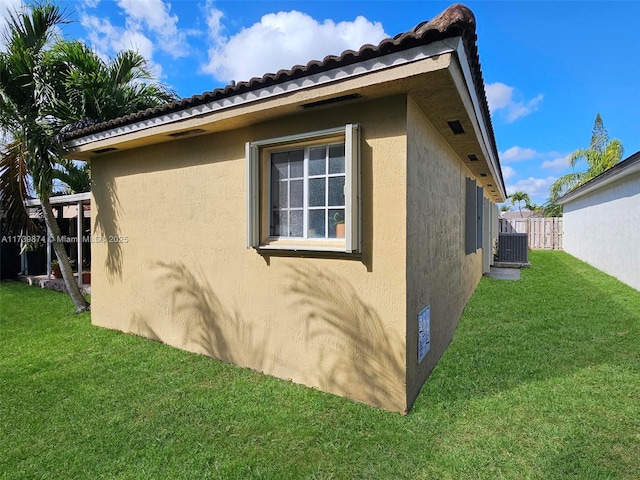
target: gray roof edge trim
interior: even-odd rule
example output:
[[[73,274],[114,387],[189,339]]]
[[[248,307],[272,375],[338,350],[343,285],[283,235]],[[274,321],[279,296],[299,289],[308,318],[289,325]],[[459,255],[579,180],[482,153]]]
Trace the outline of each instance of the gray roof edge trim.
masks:
[[[175,123],[205,115],[299,91],[309,88],[325,85],[409,64],[455,51],[450,42],[461,37],[453,37],[409,49],[377,57],[334,69],[325,71],[224,98],[167,114],[163,114],[73,139],[66,142],[67,147],[76,148],[92,143],[148,129],[153,127]]]
[[[506,199],[507,195],[497,151],[496,143],[490,116],[490,112],[487,112],[489,118],[486,117],[481,101],[486,99],[479,98],[477,85],[475,83],[474,76],[469,61],[469,57],[465,47],[465,43],[460,37],[456,37],[456,52],[459,64],[464,76],[467,90],[473,104],[475,116],[481,131],[482,139],[488,153],[489,167],[493,176],[499,179],[498,186],[503,197]],[[482,87],[484,88],[484,81]]]

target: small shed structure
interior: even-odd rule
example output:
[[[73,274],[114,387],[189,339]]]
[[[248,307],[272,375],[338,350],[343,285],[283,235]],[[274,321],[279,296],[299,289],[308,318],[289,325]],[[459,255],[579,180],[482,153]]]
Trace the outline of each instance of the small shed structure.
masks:
[[[74,157],[92,162],[92,234],[107,241],[92,243],[92,323],[144,336],[393,411],[407,412],[450,341],[465,306],[482,275],[490,267],[498,215],[495,205],[506,197],[479,61],[473,13],[457,4],[434,19],[375,46],[370,45],[169,104],[70,132],[66,140]]]

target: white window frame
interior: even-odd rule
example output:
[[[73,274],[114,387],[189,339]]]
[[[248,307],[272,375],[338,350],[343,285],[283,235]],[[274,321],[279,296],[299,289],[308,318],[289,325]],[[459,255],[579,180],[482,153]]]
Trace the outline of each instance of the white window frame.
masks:
[[[247,247],[262,250],[325,251],[331,252],[356,253],[361,252],[360,171],[360,129],[358,124],[348,124],[341,127],[256,141],[246,143],[246,148],[247,228]],[[263,201],[265,188],[271,187],[262,164],[266,153],[275,148],[282,149],[301,147],[309,142],[315,142],[327,139],[327,144],[336,142],[337,137],[343,138],[345,146],[345,239],[317,239],[269,238],[268,223],[264,221],[266,211],[270,210],[270,206]]]

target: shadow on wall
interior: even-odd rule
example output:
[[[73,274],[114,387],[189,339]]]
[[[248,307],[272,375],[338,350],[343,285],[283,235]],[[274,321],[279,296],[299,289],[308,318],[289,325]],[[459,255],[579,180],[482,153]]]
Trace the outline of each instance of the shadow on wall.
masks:
[[[360,298],[351,284],[343,278],[327,274],[316,268],[291,267],[290,284],[287,291],[293,299],[292,306],[297,311],[302,311],[305,319],[306,346],[319,351],[320,363],[318,367],[321,388],[331,392],[336,392],[366,403],[405,412],[404,345],[399,336],[394,332],[386,330],[377,312]]]
[[[252,327],[241,319],[237,311],[229,310],[223,305],[204,275],[192,273],[182,262],[156,262],[155,267],[160,273],[161,284],[166,286],[167,292],[170,296],[170,307],[169,314],[172,322],[176,325],[180,322],[182,329],[182,345],[188,349],[229,362],[259,370],[265,367],[265,345],[268,339],[262,331],[258,340]],[[136,333],[154,338],[159,338],[144,319],[139,318]],[[146,329],[154,336],[145,334]]]
[[[93,235],[101,241],[106,242],[107,248],[107,254],[105,262],[105,269],[108,279],[111,284],[116,280],[121,280],[122,274],[123,252],[121,242],[117,241],[120,236],[118,224],[118,219],[122,211],[116,188],[115,180],[112,178],[104,183],[106,195],[94,195],[94,199],[96,206],[95,211],[96,211],[93,231]]]

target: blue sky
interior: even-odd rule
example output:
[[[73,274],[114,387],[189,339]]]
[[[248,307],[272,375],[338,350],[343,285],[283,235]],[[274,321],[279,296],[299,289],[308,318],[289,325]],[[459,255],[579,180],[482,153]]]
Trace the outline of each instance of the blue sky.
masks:
[[[575,149],[588,146],[595,115],[600,112],[611,137],[622,141],[627,157],[640,149],[640,29],[636,24],[640,14],[640,2],[589,1],[573,2],[470,1],[465,3],[476,15],[479,52],[508,194],[518,189],[529,193],[534,203],[544,203],[548,196],[548,186],[559,176],[570,171],[566,157]],[[62,30],[68,37],[82,39],[105,57],[125,48],[137,48],[154,66],[161,80],[172,87],[181,96],[189,96],[226,85],[230,79],[238,81],[333,54],[409,30],[422,21],[432,18],[452,3],[436,1],[307,1],[121,0],[59,1],[76,21]],[[0,10],[19,5],[22,0],[0,0]]]

